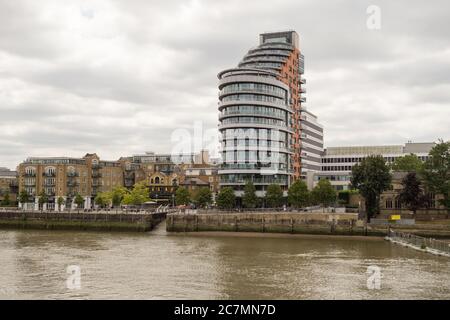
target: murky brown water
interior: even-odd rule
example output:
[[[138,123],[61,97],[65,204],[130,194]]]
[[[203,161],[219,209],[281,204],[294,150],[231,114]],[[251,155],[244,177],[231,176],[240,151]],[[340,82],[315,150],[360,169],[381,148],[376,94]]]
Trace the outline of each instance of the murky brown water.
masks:
[[[385,241],[329,239],[318,238],[296,239],[174,235],[167,235],[163,224],[151,233],[141,234],[48,231],[0,231],[0,298],[49,299],[73,298],[180,299],[403,299],[411,298],[428,299],[450,299],[450,259],[426,254],[398,246]],[[67,265],[79,265],[81,269],[81,289],[70,290],[66,288]],[[381,290],[368,290],[366,269],[372,264],[382,268]]]

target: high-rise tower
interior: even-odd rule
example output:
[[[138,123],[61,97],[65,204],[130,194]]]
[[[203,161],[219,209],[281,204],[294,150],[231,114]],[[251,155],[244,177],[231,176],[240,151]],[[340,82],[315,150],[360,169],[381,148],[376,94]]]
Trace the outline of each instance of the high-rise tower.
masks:
[[[219,174],[221,178],[220,186],[232,186],[239,197],[243,192],[243,187],[248,180],[255,184],[258,196],[263,196],[268,184],[279,183],[285,192],[291,182],[301,177],[301,138],[300,117],[301,103],[305,101],[301,94],[305,91],[301,86],[306,82],[301,77],[304,67],[303,56],[300,52],[298,34],[293,31],[260,34],[260,45],[249,50],[237,68],[225,70],[219,73],[219,130],[221,134],[221,150],[223,163]]]

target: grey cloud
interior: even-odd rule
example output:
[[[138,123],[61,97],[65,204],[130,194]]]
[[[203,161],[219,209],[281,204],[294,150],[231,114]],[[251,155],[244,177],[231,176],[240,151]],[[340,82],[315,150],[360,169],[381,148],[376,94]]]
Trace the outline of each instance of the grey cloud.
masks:
[[[28,155],[61,155],[80,156],[87,152],[97,152],[103,158],[114,159],[120,156],[150,150],[166,152],[171,150],[170,136],[174,130],[185,128],[191,130],[195,121],[201,121],[205,129],[217,127],[217,72],[235,66],[250,47],[257,45],[259,32],[294,28],[300,35],[301,48],[306,57],[306,68],[308,109],[317,114],[324,125],[326,145],[403,143],[407,140],[430,141],[450,136],[447,120],[450,116],[449,76],[450,72],[448,32],[450,25],[447,15],[450,5],[445,0],[435,1],[432,5],[419,1],[376,1],[381,8],[382,28],[376,32],[366,28],[366,8],[374,2],[369,0],[299,1],[198,1],[96,0],[87,2],[74,0],[64,4],[58,1],[46,0],[39,1],[0,2],[0,129],[3,134],[0,140],[0,165],[13,167]]]

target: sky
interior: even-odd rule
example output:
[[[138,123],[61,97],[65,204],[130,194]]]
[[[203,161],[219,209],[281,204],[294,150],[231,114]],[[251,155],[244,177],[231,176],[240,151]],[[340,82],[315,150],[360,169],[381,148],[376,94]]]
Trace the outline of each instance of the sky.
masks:
[[[450,4],[447,0],[423,1],[331,0],[327,1],[299,0],[226,0],[167,0],[163,1],[141,0],[66,0],[0,0],[0,165],[13,169],[28,156],[63,156],[80,157],[89,152],[95,152],[103,159],[113,159],[146,151],[171,152],[180,140],[192,137],[194,150],[204,147],[217,151],[218,100],[217,75],[221,70],[236,66],[247,51],[258,44],[258,34],[269,31],[296,30],[300,37],[300,49],[305,56],[306,108],[317,115],[324,128],[325,146],[402,144],[408,141],[425,142],[450,139]]]

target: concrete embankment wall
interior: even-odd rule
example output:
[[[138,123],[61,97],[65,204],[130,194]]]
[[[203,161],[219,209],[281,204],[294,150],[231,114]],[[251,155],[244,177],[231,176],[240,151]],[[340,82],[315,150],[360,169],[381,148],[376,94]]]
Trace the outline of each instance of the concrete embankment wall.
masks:
[[[424,221],[443,220],[450,219],[450,211],[443,209],[429,209],[427,210],[423,209],[417,210],[415,217],[412,211],[405,209],[381,209],[379,214],[376,218],[386,219],[393,215],[400,215],[402,219],[410,219],[414,218],[417,221]]]
[[[137,214],[135,213],[96,213],[92,212],[88,213],[80,212],[45,212],[35,211],[31,212],[15,211],[2,211],[0,214],[0,228],[27,229],[74,230],[91,230],[114,231],[138,231],[142,232],[151,230],[161,221],[165,218],[166,213]]]
[[[175,213],[167,215],[166,231],[171,232],[223,231],[282,233],[334,235],[359,235],[382,236],[387,236],[389,225],[369,225],[365,227],[363,221],[357,220],[357,214],[347,213],[340,214],[326,213],[237,213],[191,214]],[[450,238],[450,226],[430,225],[414,225],[412,226],[395,226],[396,230],[429,237]]]
[[[357,223],[357,214],[323,214],[301,213],[220,213],[218,214],[171,214],[167,216],[167,231],[172,232],[220,231],[264,232],[273,233],[293,233],[316,234],[360,235],[364,234],[364,226]]]

